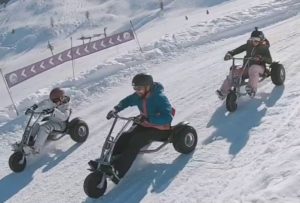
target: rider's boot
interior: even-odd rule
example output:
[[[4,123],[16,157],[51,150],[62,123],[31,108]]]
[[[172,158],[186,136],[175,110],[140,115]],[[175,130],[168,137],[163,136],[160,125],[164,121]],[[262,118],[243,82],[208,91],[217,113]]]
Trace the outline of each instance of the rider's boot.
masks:
[[[110,176],[110,177],[113,183],[114,182],[116,184],[118,184],[120,180],[120,178],[117,173],[117,172],[113,167],[112,165],[108,165],[102,164],[100,167],[101,171],[105,173],[106,175]]]
[[[245,89],[248,95],[252,98],[254,98],[256,93],[255,90],[251,87],[247,85],[246,85]]]
[[[215,90],[217,91],[215,92],[220,100],[224,100],[226,97],[226,96],[222,91],[218,89],[219,90]]]
[[[88,163],[88,164],[90,167],[89,171],[90,170],[91,171],[95,171],[96,170],[98,166],[98,162],[94,160],[90,160]]]
[[[41,151],[39,149],[32,146],[25,145],[23,148],[24,153],[27,154],[37,154]]]

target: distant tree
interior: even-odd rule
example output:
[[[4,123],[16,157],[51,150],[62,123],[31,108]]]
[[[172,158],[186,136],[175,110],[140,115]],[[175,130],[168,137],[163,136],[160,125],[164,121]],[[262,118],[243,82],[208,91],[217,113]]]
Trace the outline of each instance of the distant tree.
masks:
[[[54,26],[54,20],[52,16],[50,19],[50,24],[53,29]]]
[[[90,18],[90,14],[88,10],[87,12],[86,10],[85,15],[88,21]]]
[[[106,31],[107,27],[105,27],[104,30],[104,36],[106,39],[107,36]]]
[[[53,57],[53,52],[54,46],[51,44],[50,44],[49,40],[48,43],[47,47],[51,52],[51,53]]]
[[[0,4],[3,4],[3,6],[5,9],[7,5],[10,0],[0,0]]]
[[[160,0],[160,9],[163,10],[164,8],[163,0]]]
[[[85,41],[85,36],[82,35],[79,39],[83,41],[82,42],[84,45],[85,43],[84,39]]]

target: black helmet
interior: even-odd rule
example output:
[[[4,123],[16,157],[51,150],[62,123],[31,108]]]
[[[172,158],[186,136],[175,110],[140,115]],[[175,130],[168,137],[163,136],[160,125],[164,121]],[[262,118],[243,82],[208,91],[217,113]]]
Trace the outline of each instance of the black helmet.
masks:
[[[153,77],[151,75],[143,73],[138,73],[140,74],[135,75],[132,80],[132,86],[152,86],[154,82],[153,81]]]
[[[261,38],[259,39],[263,40],[265,39],[264,33],[263,32],[258,30],[258,27],[255,27],[255,30],[251,33],[251,37]]]

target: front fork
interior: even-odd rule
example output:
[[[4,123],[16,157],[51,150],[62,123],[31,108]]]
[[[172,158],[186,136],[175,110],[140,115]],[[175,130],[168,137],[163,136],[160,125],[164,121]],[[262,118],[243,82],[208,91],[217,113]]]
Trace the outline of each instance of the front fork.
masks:
[[[107,176],[104,172],[101,180],[101,181],[97,186],[98,189],[102,189],[104,186]]]
[[[99,170],[102,164],[103,165],[111,165],[111,160],[114,147],[116,143],[121,135],[132,121],[128,120],[118,133],[116,137],[111,136],[113,130],[115,126],[118,119],[117,116],[114,120],[113,124],[106,139],[102,150],[101,155],[98,162],[97,170]]]
[[[23,134],[21,142],[18,143],[17,141],[15,144],[14,143],[12,147],[13,147],[12,151],[17,152],[18,152],[18,151],[23,153],[24,154],[23,148],[25,144],[29,142],[30,135],[29,137],[31,131],[30,127],[27,127]]]

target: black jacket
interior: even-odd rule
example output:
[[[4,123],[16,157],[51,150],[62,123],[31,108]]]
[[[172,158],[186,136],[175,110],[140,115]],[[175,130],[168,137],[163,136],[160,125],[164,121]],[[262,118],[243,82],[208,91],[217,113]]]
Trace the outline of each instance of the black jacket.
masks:
[[[235,55],[243,52],[246,51],[246,53],[245,58],[251,57],[261,57],[261,59],[260,61],[250,60],[248,66],[248,67],[254,64],[261,65],[265,66],[265,63],[271,64],[272,62],[272,58],[269,50],[269,46],[267,43],[263,43],[263,42],[256,46],[253,46],[251,42],[249,41],[247,41],[247,43],[231,51],[228,52],[233,56]],[[244,65],[245,65],[247,61],[246,58],[244,61]]]

